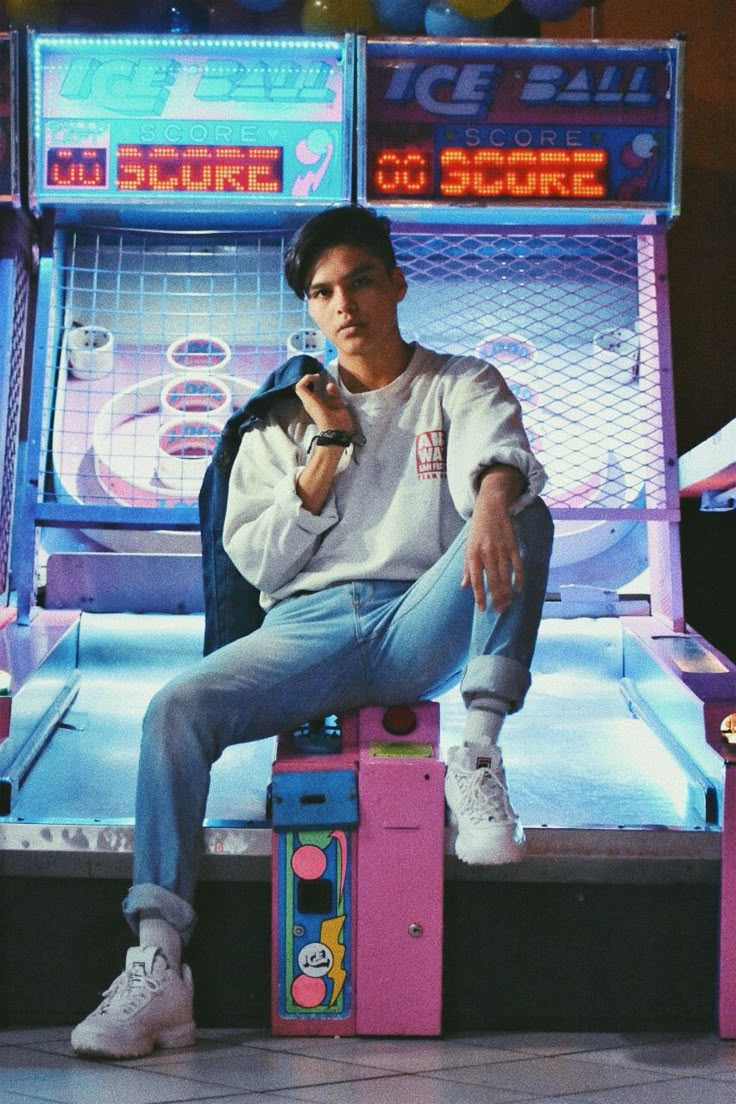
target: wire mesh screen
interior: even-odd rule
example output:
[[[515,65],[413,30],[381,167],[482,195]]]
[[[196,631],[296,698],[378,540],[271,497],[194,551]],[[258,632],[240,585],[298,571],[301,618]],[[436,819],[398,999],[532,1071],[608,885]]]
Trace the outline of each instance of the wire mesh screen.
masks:
[[[312,351],[312,336],[304,306],[281,281],[284,238],[241,235],[200,236],[78,231],[65,238],[54,268],[48,336],[42,488],[44,497],[55,501],[138,507],[194,505],[205,468],[226,418],[243,403],[268,373],[294,351]]]
[[[203,472],[225,418],[288,353],[312,349],[317,340],[304,309],[282,279],[283,237],[259,234],[219,236],[97,232],[69,233],[55,265],[49,325],[42,494],[55,500],[137,507],[194,504]],[[498,365],[522,403],[529,437],[549,473],[546,500],[559,510],[655,511],[665,507],[658,314],[652,238],[628,231],[600,235],[479,231],[396,233],[397,252],[410,284],[401,312],[403,336],[441,350],[482,355]]]
[[[0,405],[5,421],[2,483],[0,498],[0,588],[5,597],[9,585],[10,551],[20,413],[21,405],[24,361],[28,314],[30,257],[24,248],[18,247],[14,256],[0,263],[9,266],[10,284],[12,288],[12,330],[7,347],[6,363],[0,366],[0,373],[4,378],[4,393]]]
[[[395,244],[410,287],[401,315],[404,333],[442,350],[482,355],[497,365],[520,400],[532,445],[547,469],[549,480],[544,499],[561,510],[577,509],[623,511],[644,507],[653,511],[665,506],[660,358],[653,244],[649,235],[623,234],[484,233],[399,234]]]

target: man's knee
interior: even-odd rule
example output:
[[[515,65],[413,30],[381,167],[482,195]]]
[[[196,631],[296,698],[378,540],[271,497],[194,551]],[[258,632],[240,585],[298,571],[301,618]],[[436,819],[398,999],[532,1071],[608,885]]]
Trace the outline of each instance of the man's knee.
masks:
[[[514,524],[517,535],[520,555],[525,566],[532,570],[547,572],[551,555],[554,533],[554,524],[548,507],[542,499],[537,498],[514,517]]]
[[[197,709],[199,696],[197,689],[197,677],[179,676],[166,684],[154,694],[149,703],[144,719],[144,728],[157,727],[162,724],[166,724],[171,717],[179,717]]]
[[[171,760],[191,753],[195,744],[201,747],[207,758],[214,761],[221,753],[218,736],[222,726],[215,721],[212,710],[217,704],[211,681],[198,672],[179,676],[155,693],[148,706],[143,723],[143,745],[158,756]]]

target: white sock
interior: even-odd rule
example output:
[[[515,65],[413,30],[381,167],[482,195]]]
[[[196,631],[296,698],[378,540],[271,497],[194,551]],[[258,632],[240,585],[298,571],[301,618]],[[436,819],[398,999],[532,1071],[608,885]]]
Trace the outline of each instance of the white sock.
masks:
[[[181,965],[182,941],[179,932],[157,912],[142,911],[140,915],[139,932],[140,947],[152,946],[160,948],[166,957],[170,966],[178,971]]]
[[[508,711],[508,704],[499,698],[491,701],[484,701],[484,708],[480,708],[471,706],[467,711],[463,739],[464,745],[476,759],[487,759],[492,749],[497,742],[499,734]]]

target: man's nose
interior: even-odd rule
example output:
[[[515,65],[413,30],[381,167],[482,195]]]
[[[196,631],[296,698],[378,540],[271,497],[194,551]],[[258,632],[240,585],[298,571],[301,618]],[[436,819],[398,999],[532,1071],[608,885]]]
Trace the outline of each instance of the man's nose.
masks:
[[[351,312],[354,308],[354,300],[350,288],[337,288],[336,293],[337,303],[338,309],[344,312]]]

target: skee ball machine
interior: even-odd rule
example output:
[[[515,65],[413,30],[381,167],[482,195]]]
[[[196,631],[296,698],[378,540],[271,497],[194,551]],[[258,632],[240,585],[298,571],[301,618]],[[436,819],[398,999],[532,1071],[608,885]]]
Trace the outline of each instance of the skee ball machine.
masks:
[[[18,109],[19,89],[18,41],[16,32],[0,33],[0,453],[2,457],[2,475],[0,485],[0,629],[15,617],[15,609],[9,604],[12,521],[24,375],[23,370],[29,319],[29,307],[34,266],[34,251],[37,247],[33,224],[21,206]],[[9,732],[11,680],[11,657],[0,641],[0,747]]]
[[[443,350],[485,357],[499,366],[521,403],[530,439],[550,477],[545,496],[557,524],[549,591],[527,706],[503,728],[512,794],[524,825],[545,824],[551,849],[554,826],[587,825],[590,853],[640,840],[642,857],[663,857],[674,835],[650,828],[676,827],[682,847],[717,833],[721,841],[720,1030],[727,1037],[736,1036],[736,853],[733,848],[736,796],[734,753],[720,731],[736,700],[736,670],[684,622],[680,568],[678,495],[667,279],[666,231],[679,209],[684,42],[592,42],[362,39],[358,56],[357,137],[358,197],[392,217],[398,254],[411,290],[401,308],[403,336]],[[626,803],[633,771],[650,789],[636,809]],[[673,764],[678,763],[680,799],[675,799]]]
[[[0,35],[0,242],[2,246],[0,274],[0,302],[3,312],[0,354],[0,442],[3,457],[8,457],[14,462],[17,419],[20,385],[22,376],[18,363],[13,359],[14,341],[15,274],[16,266],[14,262],[15,220],[13,211],[20,203],[17,155],[16,97],[14,93],[17,43],[8,33]],[[10,526],[14,481],[14,467],[7,468],[3,463],[0,545],[0,585],[4,607],[8,597]]]
[[[3,846],[26,854],[28,867],[72,845],[97,856],[103,867],[130,860],[140,721],[153,691],[202,654],[203,604],[197,498],[202,476],[225,421],[273,368],[297,351],[319,352],[304,307],[282,283],[282,257],[293,229],[313,211],[349,199],[353,92],[353,38],[29,35],[31,202],[42,218],[43,236],[32,369],[15,518],[16,635],[28,643],[31,698],[28,741],[11,733],[3,776]],[[204,836],[208,856],[252,854],[254,824],[266,838],[265,801],[273,748],[267,740],[225,756],[215,768]]]
[[[634,881],[721,879],[720,1030],[736,1037],[736,908],[734,756],[718,730],[736,702],[735,668],[683,622],[667,288],[666,229],[678,212],[683,44],[357,39],[357,186],[350,187],[354,39],[30,35],[31,202],[43,231],[27,414],[20,422],[12,567],[18,614],[0,635],[12,662],[11,723],[0,761],[0,863],[5,871],[96,878],[129,876],[140,720],[152,692],[202,653],[202,603],[195,492],[222,421],[285,356],[306,350],[330,358],[281,276],[284,243],[310,211],[357,196],[390,215],[410,291],[400,310],[403,335],[452,352],[477,353],[497,362],[523,405],[528,431],[551,477],[547,494],[557,529],[548,598],[527,703],[504,727],[504,755],[514,802],[527,829],[529,858],[515,870],[465,870],[448,854],[446,878],[459,883],[569,880]],[[373,806],[381,822],[350,822],[350,791],[330,796],[296,778],[297,821],[281,818],[273,833],[264,805],[273,752],[268,741],[229,750],[214,768],[204,836],[203,875],[246,878],[283,843],[291,858],[279,868],[292,913],[284,912],[281,1033],[374,1031],[360,1020],[361,946],[403,955],[402,970],[439,946],[437,915],[403,914],[398,889],[383,920],[364,932],[347,923],[350,881],[339,862],[366,827],[374,873],[381,843],[422,836],[422,810]],[[429,793],[439,759],[429,717],[416,711],[416,728],[393,732],[382,715],[343,719],[341,753],[371,794],[388,772],[418,769]],[[452,939],[445,916],[445,1010],[449,1022],[475,1027],[500,960],[488,966],[483,939]],[[538,960],[506,988],[502,1028],[522,1021],[558,1025],[564,994],[539,1018],[530,996],[544,964]],[[284,740],[273,776],[320,771],[319,756]],[[442,740],[459,739],[463,704],[451,693],[439,701]],[[399,968],[389,977],[375,972],[374,1009],[401,1004]],[[436,441],[419,441],[417,471],[438,478]],[[329,805],[327,827],[313,820],[320,804]],[[615,1013],[628,1023],[641,1021],[629,1006]]]
[[[353,41],[39,36],[31,39],[33,195],[46,227],[25,476],[21,492],[18,618],[32,627],[54,609],[70,610],[80,658],[63,705],[77,693],[73,706],[26,776],[18,771],[8,781],[9,805],[27,823],[33,802],[45,802],[44,820],[79,823],[80,812],[101,828],[79,828],[95,849],[131,849],[132,787],[141,709],[152,688],[201,649],[201,619],[190,626],[174,613],[201,609],[201,598],[186,572],[199,572],[196,501],[204,470],[225,421],[264,377],[291,353],[322,350],[301,306],[281,281],[283,248],[295,225],[315,209],[350,198]],[[302,756],[275,763],[274,930],[288,935],[274,940],[274,989],[287,995],[273,1016],[281,1033],[323,1031],[439,1033],[444,835],[443,765],[438,761],[438,706],[425,703],[403,711],[404,724],[363,711],[343,721],[345,750],[336,756]],[[232,851],[244,823],[265,825],[262,808],[273,752],[268,743],[235,749],[216,766],[205,837],[214,854]],[[361,813],[350,834],[332,795],[342,779],[360,775]],[[324,1009],[314,995],[325,983],[316,943],[332,955],[335,983]],[[342,874],[334,880],[336,901],[309,856],[331,861],[335,850]],[[291,814],[281,806],[282,789],[291,782],[300,794]],[[411,958],[402,993],[395,992],[397,959]],[[316,825],[313,789],[317,783],[328,787]],[[359,899],[352,859],[359,854],[365,894]],[[417,846],[397,846],[388,868],[383,853],[409,834]],[[335,847],[317,845],[327,817]],[[107,676],[106,706],[92,700]],[[291,912],[293,877],[302,931]],[[44,611],[34,607],[34,592],[44,586]],[[389,874],[403,885],[403,901],[389,885]],[[107,671],[122,666],[116,690]],[[318,920],[318,938],[306,935]],[[430,986],[421,982],[429,962]],[[85,769],[85,788],[74,780]]]

